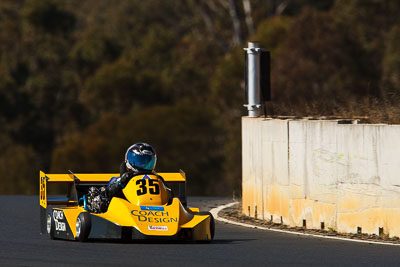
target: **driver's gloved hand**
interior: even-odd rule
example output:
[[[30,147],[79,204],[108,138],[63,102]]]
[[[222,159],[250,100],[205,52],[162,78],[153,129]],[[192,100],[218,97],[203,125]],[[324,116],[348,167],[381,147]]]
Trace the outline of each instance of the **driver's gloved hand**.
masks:
[[[134,175],[134,173],[130,171],[123,173],[122,177],[121,175],[120,183],[125,186]]]

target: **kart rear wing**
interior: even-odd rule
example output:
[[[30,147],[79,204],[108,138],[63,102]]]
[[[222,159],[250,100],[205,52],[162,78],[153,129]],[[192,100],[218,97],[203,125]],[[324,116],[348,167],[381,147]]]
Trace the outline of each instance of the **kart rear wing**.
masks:
[[[76,194],[71,193],[74,191],[77,185],[106,185],[112,177],[119,177],[120,173],[86,174],[74,174],[71,172],[68,174],[47,174],[41,171],[40,170],[39,189],[40,206],[46,209],[48,205],[57,205],[76,206],[78,201]],[[166,183],[177,183],[179,188],[179,199],[185,207],[187,203],[186,196],[186,177],[184,172],[182,171],[176,173],[156,173],[163,178]],[[68,195],[65,197],[48,197],[48,183],[63,183],[70,184],[68,191]]]

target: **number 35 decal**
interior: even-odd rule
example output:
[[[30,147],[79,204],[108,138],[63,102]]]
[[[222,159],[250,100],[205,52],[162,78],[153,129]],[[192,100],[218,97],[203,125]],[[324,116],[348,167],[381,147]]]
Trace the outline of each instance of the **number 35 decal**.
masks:
[[[137,190],[137,194],[138,196],[142,195],[147,194],[147,190],[151,194],[157,195],[160,194],[160,190],[159,185],[157,182],[157,180],[141,179],[136,181],[136,185],[139,185],[140,190]],[[148,184],[147,186],[147,182],[148,180]]]

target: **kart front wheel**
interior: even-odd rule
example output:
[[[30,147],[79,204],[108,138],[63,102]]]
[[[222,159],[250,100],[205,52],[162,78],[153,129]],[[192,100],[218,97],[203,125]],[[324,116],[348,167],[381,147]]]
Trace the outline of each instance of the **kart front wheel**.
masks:
[[[87,241],[88,238],[90,233],[91,227],[91,221],[90,214],[86,212],[81,212],[77,218],[76,223],[76,239],[79,241],[83,242]]]
[[[54,230],[55,226],[54,221],[52,214],[52,211],[51,211],[47,213],[46,220],[46,229],[49,236],[52,241],[54,238]]]

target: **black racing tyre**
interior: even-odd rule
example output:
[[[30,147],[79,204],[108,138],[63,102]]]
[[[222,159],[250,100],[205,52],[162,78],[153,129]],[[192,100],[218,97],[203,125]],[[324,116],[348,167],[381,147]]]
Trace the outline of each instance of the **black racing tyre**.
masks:
[[[209,212],[199,212],[195,214],[198,215],[210,215],[210,226],[211,240],[209,241],[210,243],[213,239],[215,234],[215,221],[213,215]]]
[[[53,217],[53,211],[54,210],[50,209],[46,212],[46,225],[47,233],[52,240],[54,239],[54,235],[55,225]]]
[[[76,225],[76,235],[78,236],[75,238],[79,241],[83,242],[87,241],[88,238],[91,230],[91,219],[90,214],[86,212],[81,212],[77,218]]]
[[[172,190],[168,188],[167,191],[169,195],[169,197],[167,205],[171,205],[173,201],[174,195]]]

